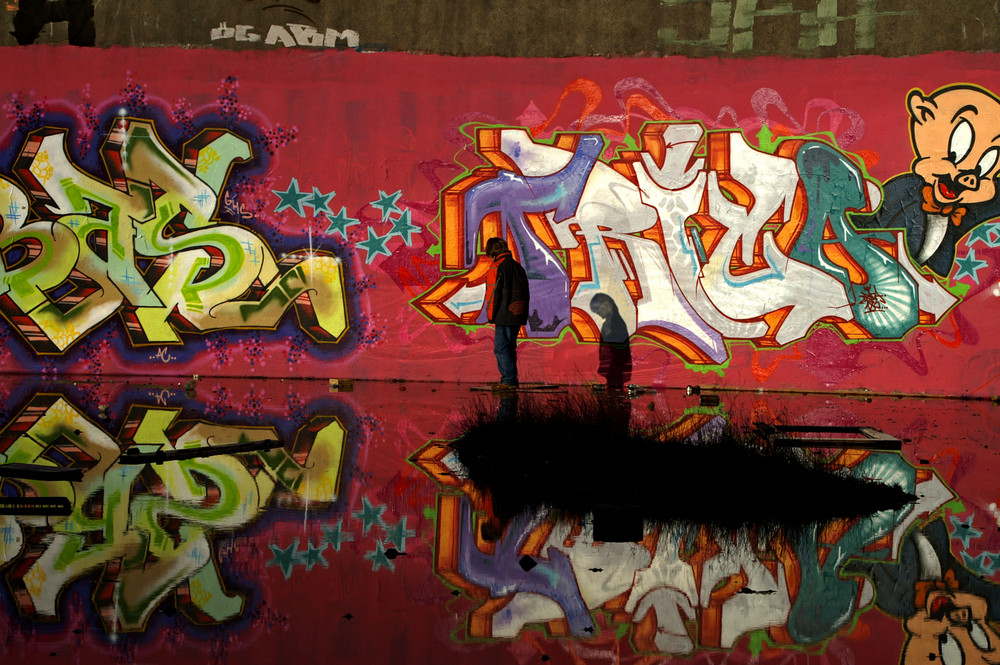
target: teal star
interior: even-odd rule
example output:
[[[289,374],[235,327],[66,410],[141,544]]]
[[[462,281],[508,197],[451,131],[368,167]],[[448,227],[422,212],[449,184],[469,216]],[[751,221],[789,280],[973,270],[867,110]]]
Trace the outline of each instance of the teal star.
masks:
[[[412,236],[420,231],[419,227],[411,223],[411,217],[410,210],[406,208],[398,218],[392,219],[393,226],[387,235],[397,235],[404,239],[405,244],[412,247]]]
[[[966,243],[970,247],[980,241],[984,243],[987,247],[995,247],[1000,246],[1000,223],[996,222],[990,222],[979,225],[971,231]]]
[[[371,527],[376,525],[385,528],[385,525],[381,516],[386,508],[384,505],[373,506],[369,501],[366,495],[362,497],[363,505],[362,510],[352,513],[353,518],[354,517],[363,521],[363,534],[367,534]]]
[[[985,552],[985,556],[989,558],[990,562],[990,575],[996,575],[1000,570],[1000,552]]]
[[[383,566],[387,567],[390,571],[394,571],[394,565],[390,559],[385,554],[384,545],[382,540],[378,539],[376,541],[376,549],[368,552],[363,557],[372,561],[373,568],[371,570],[376,571]]]
[[[328,567],[328,563],[323,556],[323,553],[328,546],[328,543],[324,542],[322,543],[322,547],[314,547],[311,542],[308,542],[304,561],[307,571],[311,570],[314,565],[321,563],[324,567]]]
[[[326,525],[322,525],[321,528],[324,532],[324,542],[332,545],[335,551],[340,551],[341,543],[355,540],[353,534],[349,532],[343,532],[342,527],[342,519],[338,519],[335,525],[331,526]]]
[[[383,191],[379,189],[379,199],[375,201],[370,202],[372,206],[382,209],[382,222],[386,221],[392,212],[400,212],[400,208],[395,204],[401,195],[401,189],[392,194],[387,194]]]
[[[988,553],[982,552],[975,557],[971,557],[966,551],[961,552],[962,558],[966,566],[974,573],[981,576],[989,574],[989,570],[984,560]]]
[[[269,545],[274,557],[265,564],[266,566],[276,565],[280,567],[286,580],[289,579],[292,572],[293,565],[297,563],[304,563],[301,555],[298,551],[299,540],[295,539],[287,548],[281,548],[273,544]]]
[[[969,522],[964,522],[955,516],[950,516],[950,520],[955,528],[949,533],[952,539],[960,540],[965,548],[968,549],[971,538],[977,538],[983,535],[982,532],[972,527],[971,518]]]
[[[297,179],[293,177],[290,182],[288,189],[283,191],[277,190],[272,190],[273,193],[279,197],[280,201],[274,212],[279,212],[287,208],[291,208],[300,216],[304,216],[304,211],[302,201],[310,195],[299,192]]]
[[[327,234],[339,233],[344,240],[347,240],[347,227],[360,224],[358,219],[351,218],[346,216],[346,207],[342,207],[338,213],[332,217],[327,216],[331,224],[326,231]]]
[[[386,538],[386,542],[391,542],[402,552],[406,552],[406,539],[416,535],[415,531],[406,529],[407,517],[403,516],[395,526],[389,527],[385,526]]]
[[[976,259],[975,250],[970,248],[966,257],[958,259],[954,262],[959,265],[959,269],[954,276],[955,281],[965,275],[970,276],[977,284],[979,283],[978,270],[988,265],[986,261]]]
[[[387,256],[391,256],[391,252],[384,246],[389,235],[384,236],[379,236],[370,226],[368,229],[368,239],[363,241],[357,242],[356,245],[366,250],[366,264],[370,264],[375,257],[380,254]]]
[[[328,205],[329,200],[336,194],[332,191],[327,194],[322,194],[318,188],[313,187],[312,194],[305,203],[305,205],[312,207],[315,215],[323,213],[328,214],[332,212]]]

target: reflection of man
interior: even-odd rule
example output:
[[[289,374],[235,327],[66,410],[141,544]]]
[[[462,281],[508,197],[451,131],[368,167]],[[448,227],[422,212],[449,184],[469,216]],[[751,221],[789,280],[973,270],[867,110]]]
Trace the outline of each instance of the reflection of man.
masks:
[[[487,276],[486,308],[489,322],[495,324],[495,353],[501,380],[495,387],[505,389],[513,389],[519,385],[516,361],[516,340],[521,327],[526,324],[528,316],[529,290],[527,276],[522,266],[514,259],[505,240],[494,236],[487,241],[486,254],[492,261]]]

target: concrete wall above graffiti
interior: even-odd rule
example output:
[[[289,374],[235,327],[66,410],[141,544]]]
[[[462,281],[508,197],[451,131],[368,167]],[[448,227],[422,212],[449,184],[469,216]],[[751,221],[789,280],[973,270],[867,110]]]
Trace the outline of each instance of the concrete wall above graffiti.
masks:
[[[943,4],[932,0],[885,0],[786,2],[766,0],[608,0],[549,3],[519,0],[483,3],[421,2],[346,2],[331,0],[292,0],[282,3],[244,0],[204,3],[193,0],[57,0],[8,0],[0,25],[7,44],[51,43],[106,46],[196,46],[229,49],[357,49],[468,55],[559,57],[578,55],[638,55],[745,56],[771,54],[820,57],[860,54],[900,56],[945,51],[993,51],[1000,32],[1000,20],[995,3],[985,0]]]

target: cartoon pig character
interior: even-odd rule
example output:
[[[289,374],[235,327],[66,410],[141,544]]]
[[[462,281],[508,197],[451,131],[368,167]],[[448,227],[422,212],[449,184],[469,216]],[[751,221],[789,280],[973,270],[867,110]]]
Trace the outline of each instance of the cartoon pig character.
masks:
[[[973,228],[1000,215],[1000,199],[995,181],[1000,160],[1000,99],[990,92],[974,85],[958,84],[941,88],[926,96],[919,88],[910,91],[907,98],[912,146],[916,157],[911,166],[913,172],[890,179],[884,187],[884,202],[876,213],[869,215],[854,215],[852,219],[858,228],[905,228],[909,253],[914,261],[943,276],[950,272],[954,260],[956,243]]]

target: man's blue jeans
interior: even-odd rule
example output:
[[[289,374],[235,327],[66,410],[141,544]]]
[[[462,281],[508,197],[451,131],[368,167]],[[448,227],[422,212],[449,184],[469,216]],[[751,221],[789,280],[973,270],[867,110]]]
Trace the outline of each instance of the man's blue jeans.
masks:
[[[513,325],[495,325],[495,354],[502,383],[506,385],[517,386],[519,382],[516,361],[516,340],[521,326]]]

